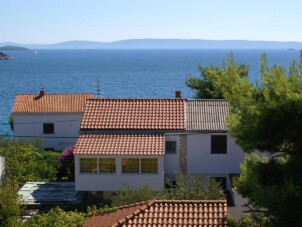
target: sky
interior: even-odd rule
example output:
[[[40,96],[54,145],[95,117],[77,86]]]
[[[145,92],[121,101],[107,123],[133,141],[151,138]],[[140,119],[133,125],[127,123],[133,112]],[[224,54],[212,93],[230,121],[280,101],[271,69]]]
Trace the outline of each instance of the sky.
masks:
[[[302,41],[302,33],[301,29],[302,15],[301,11],[302,5],[302,0],[291,0],[287,1],[281,0],[0,0],[0,42],[14,42],[31,44],[35,43],[40,44],[56,43],[65,41],[76,40],[103,41],[107,42],[128,39],[154,38],[159,39],[199,39],[222,40],[254,40],[277,41]]]

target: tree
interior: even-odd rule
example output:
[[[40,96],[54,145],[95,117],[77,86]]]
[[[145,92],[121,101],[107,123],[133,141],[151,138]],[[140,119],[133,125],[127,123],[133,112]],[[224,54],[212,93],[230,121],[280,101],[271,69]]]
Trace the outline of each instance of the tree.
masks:
[[[230,134],[235,138],[237,143],[248,153],[255,151],[265,152],[269,154],[269,158],[261,158],[253,154],[247,156],[245,161],[242,165],[242,173],[237,183],[238,190],[243,196],[247,196],[254,208],[256,208],[258,213],[265,214],[269,217],[272,224],[280,226],[289,225],[302,226],[301,206],[302,202],[302,167],[301,169],[302,158],[302,51],[299,65],[294,61],[290,66],[288,70],[280,66],[274,65],[270,67],[267,61],[266,55],[262,55],[262,63],[260,67],[261,73],[260,80],[255,84],[249,81],[247,77],[242,77],[238,70],[241,67],[235,63],[230,56],[227,65],[220,68],[216,71],[212,71],[208,79],[212,84],[215,89],[221,90],[222,94],[229,102],[231,107],[229,117],[227,122]]]
[[[28,142],[19,140],[17,141],[5,140],[0,138],[0,155],[5,158],[5,178],[9,180],[15,180],[17,184],[21,187],[28,181],[55,181],[57,178],[57,174],[59,170],[60,165],[59,158],[61,153],[53,152],[45,152],[36,142],[32,141]]]
[[[212,65],[208,67],[204,67],[201,65],[199,65],[199,70],[201,73],[201,78],[193,77],[190,73],[188,76],[186,81],[186,85],[194,90],[195,94],[195,98],[204,99],[223,99],[224,97],[220,87],[214,85],[214,82],[217,78],[223,76],[219,74],[225,73],[225,63],[224,62],[222,67],[224,70],[222,70],[218,67]],[[232,73],[237,75],[241,78],[247,79],[248,77],[248,67],[245,65],[237,65],[235,62],[232,54],[230,54],[227,61],[228,65],[232,66]]]

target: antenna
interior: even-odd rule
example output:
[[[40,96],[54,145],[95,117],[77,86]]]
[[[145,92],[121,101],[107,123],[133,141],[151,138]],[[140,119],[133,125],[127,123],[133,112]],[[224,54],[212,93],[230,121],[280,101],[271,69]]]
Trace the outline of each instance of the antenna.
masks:
[[[100,84],[98,79],[97,82],[97,97],[100,97]]]

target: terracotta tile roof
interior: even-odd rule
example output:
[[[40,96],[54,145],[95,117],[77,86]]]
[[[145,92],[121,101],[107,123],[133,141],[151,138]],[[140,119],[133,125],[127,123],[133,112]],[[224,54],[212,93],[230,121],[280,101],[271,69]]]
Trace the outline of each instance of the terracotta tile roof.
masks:
[[[120,154],[127,155],[164,155],[164,150],[165,142],[164,135],[144,134],[85,134],[81,134],[75,146],[74,154],[99,154],[116,155]]]
[[[176,129],[174,130],[185,129],[185,100],[180,98],[168,99],[108,99],[102,98],[96,99],[97,98],[88,100],[81,125],[81,129],[160,129],[169,130]]]
[[[21,94],[17,95],[15,101],[12,113],[22,112],[23,113],[30,113],[53,112],[83,112],[84,110],[85,104],[87,100],[93,97],[92,94],[86,93],[79,94],[46,94],[42,95],[34,94]]]
[[[188,100],[186,106],[186,129],[190,131],[227,131],[226,123],[226,119],[229,112],[229,103],[225,100],[214,100],[216,99],[208,100],[204,100]]]
[[[118,221],[130,215],[134,212],[138,210],[143,206],[149,202],[142,202],[144,203],[139,203],[126,206],[119,207],[117,211],[110,213],[102,215],[94,216],[87,219],[83,226],[84,227],[98,227],[103,226],[105,227],[114,225]]]
[[[105,215],[94,216],[86,220],[84,227],[107,226],[156,226],[227,226],[226,218],[227,214],[227,205],[226,200],[155,200],[147,203],[136,204],[125,207],[121,207],[118,211]]]

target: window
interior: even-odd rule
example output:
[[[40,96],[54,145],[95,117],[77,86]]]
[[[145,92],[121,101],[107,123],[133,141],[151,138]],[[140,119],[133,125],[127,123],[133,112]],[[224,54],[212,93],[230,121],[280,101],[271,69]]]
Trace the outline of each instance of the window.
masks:
[[[81,158],[80,161],[80,173],[97,173],[97,159],[95,158]]]
[[[226,154],[227,152],[227,136],[225,135],[212,135],[211,138],[211,153],[214,154]]]
[[[122,173],[139,173],[139,159],[122,159]]]
[[[141,159],[141,173],[158,173],[158,159]]]
[[[176,141],[166,141],[166,154],[176,154]]]
[[[116,160],[113,158],[101,158],[103,159],[99,159],[99,173],[115,173],[116,171]]]
[[[52,123],[44,123],[43,126],[43,133],[46,134],[54,134],[54,124]]]

